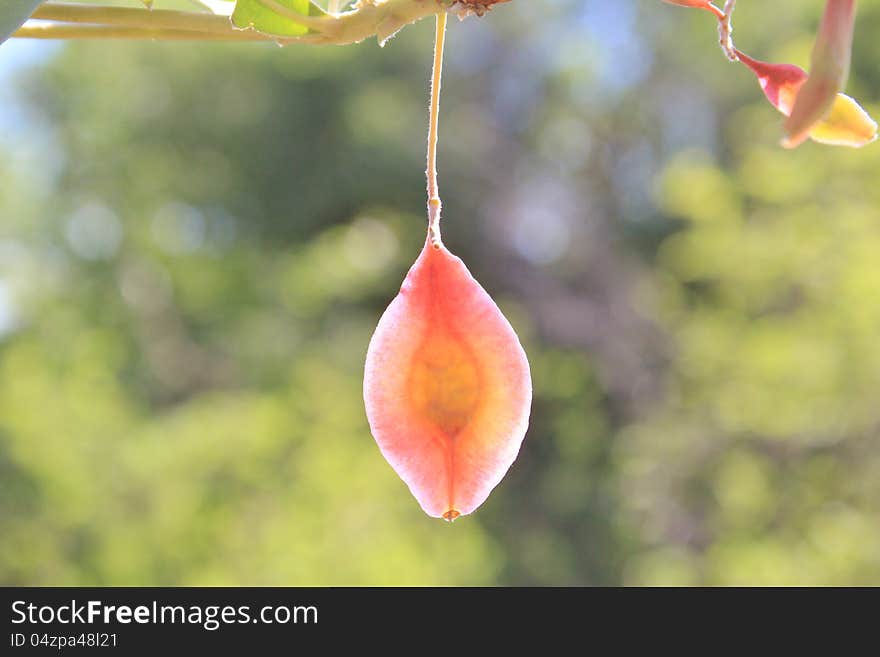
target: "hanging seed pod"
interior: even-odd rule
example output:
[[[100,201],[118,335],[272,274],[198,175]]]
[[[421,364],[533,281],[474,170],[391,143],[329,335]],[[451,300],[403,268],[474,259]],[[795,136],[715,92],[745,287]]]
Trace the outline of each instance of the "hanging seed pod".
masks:
[[[531,384],[528,360],[511,325],[458,257],[429,240],[407,276],[399,293],[382,317],[368,349],[363,392],[370,428],[383,454],[407,485],[427,514],[449,520],[472,512],[485,500],[515,460],[527,428],[531,401]]]
[[[531,400],[531,381],[527,358],[511,325],[461,261],[443,246],[440,231],[441,204],[437,181],[437,153],[440,93],[447,15],[438,13],[431,91],[427,164],[428,200],[428,233],[424,248],[407,275],[399,293],[386,310],[370,342],[365,366],[364,397],[370,428],[384,456],[407,485],[426,513],[451,521],[474,510],[483,503],[514,462],[527,429]]]
[[[828,145],[862,147],[876,140],[879,126],[855,100],[843,93],[837,93],[832,101],[831,108],[823,118],[810,126],[807,136],[814,141]],[[801,68],[788,64],[772,64],[751,58],[741,51],[737,51],[739,60],[755,74],[761,87],[770,103],[786,116],[790,116],[808,80],[808,74]]]

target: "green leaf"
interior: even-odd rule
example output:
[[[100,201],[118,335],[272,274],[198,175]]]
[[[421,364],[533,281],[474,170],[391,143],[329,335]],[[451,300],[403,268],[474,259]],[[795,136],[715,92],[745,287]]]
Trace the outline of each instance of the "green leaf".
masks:
[[[308,28],[298,23],[289,16],[279,14],[266,6],[258,0],[238,0],[232,15],[232,21],[235,26],[241,28],[251,27],[261,32],[282,36],[300,36],[308,33]],[[319,15],[323,12],[309,0],[275,0],[279,4],[305,16],[314,15]]]
[[[31,15],[42,0],[3,0],[0,4],[0,45],[23,24]]]

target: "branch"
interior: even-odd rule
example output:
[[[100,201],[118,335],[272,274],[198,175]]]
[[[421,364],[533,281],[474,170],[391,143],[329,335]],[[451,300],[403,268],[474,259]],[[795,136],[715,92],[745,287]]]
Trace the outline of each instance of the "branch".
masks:
[[[207,32],[176,29],[106,25],[78,25],[54,23],[41,24],[37,23],[27,23],[12,36],[18,38],[41,39],[114,39],[170,41],[272,41],[285,44],[284,39],[252,31],[236,30],[230,26],[226,32]]]
[[[38,7],[29,21],[13,35],[18,38],[69,39],[95,38],[104,39],[136,39],[214,41],[272,41],[280,44],[301,43],[334,44],[341,45],[359,42],[374,36],[383,44],[406,25],[447,10],[455,11],[461,17],[474,13],[481,15],[496,4],[510,0],[359,0],[350,11],[306,17],[272,0],[258,0],[269,10],[309,29],[309,33],[301,36],[285,36],[235,27],[227,16],[198,12],[101,6],[67,3],[47,2]]]
[[[205,12],[189,12],[170,10],[101,6],[93,5],[47,2],[38,7],[30,18],[34,19],[83,24],[124,26],[131,27],[215,32],[230,27],[228,17]]]
[[[101,39],[203,41],[272,41],[286,44],[291,39],[276,37],[251,30],[240,30],[235,28],[228,17],[205,12],[188,12],[168,10],[116,7],[64,3],[46,2],[37,8],[31,18],[41,22],[29,21],[12,36],[20,38],[51,39]]]

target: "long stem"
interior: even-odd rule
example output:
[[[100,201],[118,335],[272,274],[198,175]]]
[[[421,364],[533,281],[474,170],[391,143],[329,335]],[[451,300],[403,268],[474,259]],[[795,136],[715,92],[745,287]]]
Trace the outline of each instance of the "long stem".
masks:
[[[439,126],[439,106],[442,77],[443,59],[447,21],[447,13],[443,11],[437,14],[435,43],[431,91],[427,162],[427,184],[428,200],[429,232],[432,243],[435,248],[439,248],[442,244],[440,229],[440,223],[442,204],[439,195],[439,190],[437,176],[437,153]]]
[[[238,31],[230,29],[226,32],[208,32],[160,28],[102,25],[50,23],[44,24],[34,23],[25,25],[13,34],[18,38],[43,39],[113,39],[169,41],[225,41],[248,42],[263,41],[283,42],[283,39],[251,31]]]
[[[238,30],[231,25],[229,17],[207,13],[138,8],[112,7],[68,3],[46,2],[38,7],[32,18],[56,23],[44,25],[38,22],[28,22],[12,36],[21,38],[117,38],[128,39],[246,41],[270,41],[278,43],[350,44],[378,35],[381,43],[406,25],[435,14],[451,4],[453,0],[385,0],[379,3],[368,2],[334,15],[305,16],[292,11],[274,0],[258,0],[261,4],[310,30],[308,34],[297,36],[272,35],[251,30]]]
[[[143,29],[165,29],[217,33],[227,33],[233,30],[228,17],[204,12],[188,12],[169,10],[101,6],[91,5],[57,3],[50,2],[40,5],[30,18],[68,23],[122,26]]]

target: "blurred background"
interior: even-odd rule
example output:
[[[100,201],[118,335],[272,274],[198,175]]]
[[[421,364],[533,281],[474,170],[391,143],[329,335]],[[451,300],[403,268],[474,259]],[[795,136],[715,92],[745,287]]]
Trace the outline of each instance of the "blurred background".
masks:
[[[349,47],[100,42],[6,42],[0,55],[0,584],[13,585],[580,585],[880,584],[880,145],[857,151],[807,144],[792,153],[778,147],[782,123],[747,70],[723,59],[711,15],[647,0],[517,0],[483,18],[451,23],[442,112],[440,164],[445,239],[499,303],[520,334],[533,368],[535,397],[530,430],[517,463],[481,509],[451,525],[427,517],[381,456],[368,430],[360,392],[368,338],[424,240],[424,151],[432,21],[408,28],[382,50],[372,41]],[[736,13],[737,45],[757,58],[807,65],[821,0],[744,0]],[[850,93],[880,116],[880,0],[861,1]],[[159,7],[192,7],[186,2],[156,0]]]

